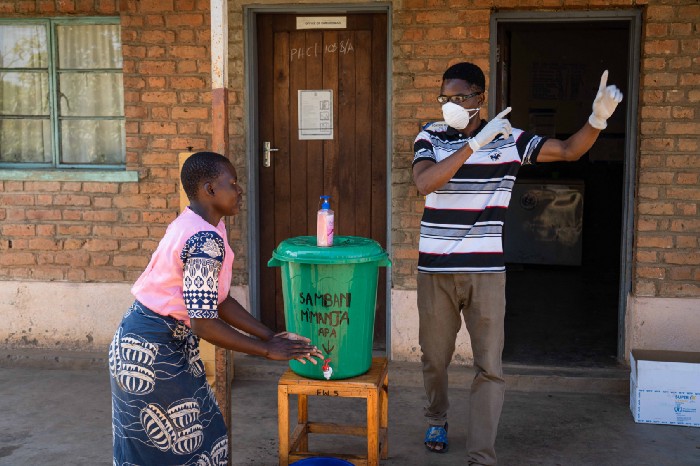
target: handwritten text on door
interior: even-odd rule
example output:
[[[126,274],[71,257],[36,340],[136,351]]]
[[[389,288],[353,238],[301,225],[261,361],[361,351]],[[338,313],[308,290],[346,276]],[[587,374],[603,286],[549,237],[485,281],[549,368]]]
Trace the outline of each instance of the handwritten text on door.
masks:
[[[327,53],[330,54],[335,53],[344,54],[342,55],[355,51],[350,39],[341,40],[341,41],[324,45],[316,43],[312,46],[299,48],[291,48],[290,52],[291,54],[291,61],[309,58],[315,58]]]

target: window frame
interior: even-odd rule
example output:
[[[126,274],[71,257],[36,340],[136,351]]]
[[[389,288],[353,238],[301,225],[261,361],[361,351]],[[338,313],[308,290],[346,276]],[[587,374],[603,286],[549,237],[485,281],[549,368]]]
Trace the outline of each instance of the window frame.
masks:
[[[48,62],[49,121],[51,130],[51,139],[52,161],[47,163],[35,162],[0,162],[0,171],[9,170],[47,170],[63,171],[72,170],[107,171],[126,170],[126,121],[124,100],[124,89],[122,86],[122,107],[121,116],[92,116],[88,118],[80,117],[61,116],[59,112],[58,91],[58,80],[61,72],[73,72],[73,69],[58,70],[58,48],[57,27],[68,25],[121,25],[120,17],[81,17],[77,18],[55,17],[43,18],[0,18],[0,25],[43,25],[46,30]],[[106,120],[123,122],[124,130],[122,134],[122,164],[67,164],[61,162],[62,152],[61,121],[79,119],[94,121]],[[119,40],[122,56],[122,67],[110,69],[80,69],[84,73],[97,73],[124,74],[123,67],[123,43],[120,30]],[[0,68],[0,72],[17,71],[35,70],[35,68]],[[9,118],[2,116],[7,119],[23,119],[23,117]]]

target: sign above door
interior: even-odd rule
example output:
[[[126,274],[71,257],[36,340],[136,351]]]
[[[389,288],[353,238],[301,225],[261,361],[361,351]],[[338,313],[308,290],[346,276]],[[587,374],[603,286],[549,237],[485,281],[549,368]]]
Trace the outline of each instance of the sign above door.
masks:
[[[331,17],[321,17],[314,16],[310,17],[296,17],[296,30],[309,29],[347,29],[347,17],[343,16]]]

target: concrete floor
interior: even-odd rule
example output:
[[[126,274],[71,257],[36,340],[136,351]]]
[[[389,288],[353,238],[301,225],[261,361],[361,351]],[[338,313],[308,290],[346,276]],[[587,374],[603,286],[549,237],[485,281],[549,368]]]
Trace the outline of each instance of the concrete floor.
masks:
[[[700,428],[637,424],[632,420],[624,387],[626,374],[620,371],[575,373],[561,369],[544,373],[539,369],[508,367],[508,383],[511,388],[507,392],[497,443],[500,466],[537,465],[626,465],[643,466],[700,465]],[[99,356],[78,358],[35,355],[31,357],[3,354],[0,369],[0,466],[111,465],[110,393],[106,362]],[[391,362],[390,368],[389,423],[389,458],[381,465],[463,465],[465,453],[468,382],[471,373],[469,368],[455,367],[451,373],[450,450],[441,455],[426,452],[422,444],[425,425],[421,412],[425,400],[417,364]],[[276,381],[287,366],[237,354],[233,394],[233,465],[265,466],[277,464],[277,436]],[[311,397],[309,403],[310,420],[361,423],[365,415],[363,400]],[[362,453],[364,446],[360,438],[334,436],[311,436],[310,447],[322,451],[331,448],[350,453]]]

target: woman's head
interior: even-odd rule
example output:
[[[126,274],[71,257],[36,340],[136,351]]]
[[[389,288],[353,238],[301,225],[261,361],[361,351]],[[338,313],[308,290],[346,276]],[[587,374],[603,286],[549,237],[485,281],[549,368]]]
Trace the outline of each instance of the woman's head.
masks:
[[[181,172],[181,180],[184,191],[191,203],[205,204],[210,208],[215,209],[220,215],[236,215],[240,209],[240,200],[243,191],[238,184],[235,168],[225,156],[212,152],[198,152],[188,157],[184,163]]]
[[[180,174],[183,189],[187,195],[188,199],[192,200],[196,198],[199,187],[205,183],[214,179],[225,171],[227,165],[231,165],[229,160],[221,154],[210,152],[197,152],[185,160]]]

